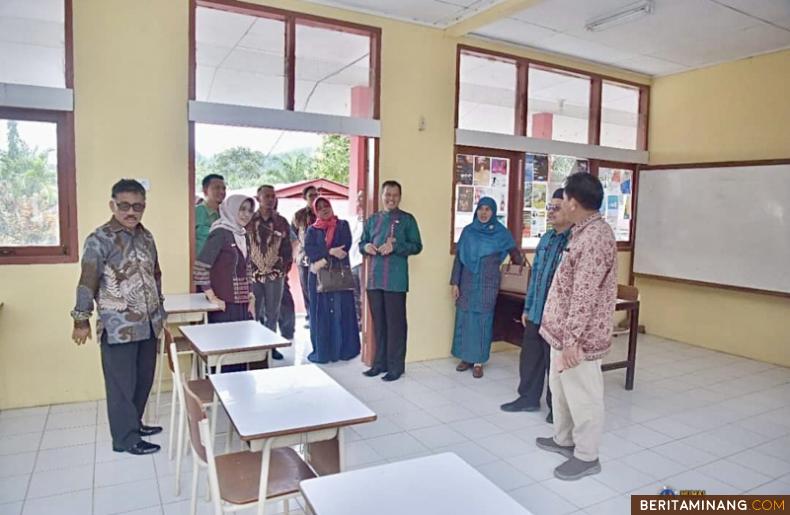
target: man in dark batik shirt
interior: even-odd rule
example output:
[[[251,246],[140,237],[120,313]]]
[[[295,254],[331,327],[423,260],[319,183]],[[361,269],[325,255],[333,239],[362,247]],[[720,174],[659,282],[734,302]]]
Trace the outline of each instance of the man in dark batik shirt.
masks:
[[[110,207],[113,217],[86,238],[75,307],[71,314],[74,321],[73,339],[79,346],[91,338],[90,320],[96,303],[98,312],[97,335],[100,345],[107,400],[108,415],[114,450],[139,455],[150,454],[158,451],[160,446],[142,440],[141,436],[150,436],[161,432],[162,428],[143,425],[142,418],[154,376],[157,341],[165,322],[161,284],[161,274],[156,246],[152,234],[140,224],[146,205],[146,192],[142,185],[134,180],[122,179],[113,186]]]

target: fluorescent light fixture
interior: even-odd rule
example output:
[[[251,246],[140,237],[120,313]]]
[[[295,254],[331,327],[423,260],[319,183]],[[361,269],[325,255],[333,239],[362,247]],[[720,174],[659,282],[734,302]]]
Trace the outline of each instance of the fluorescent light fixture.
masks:
[[[588,22],[585,26],[587,31],[595,32],[605,30],[611,27],[639,19],[654,12],[654,0],[641,0],[643,1],[631,4],[623,8],[605,15],[600,16]]]

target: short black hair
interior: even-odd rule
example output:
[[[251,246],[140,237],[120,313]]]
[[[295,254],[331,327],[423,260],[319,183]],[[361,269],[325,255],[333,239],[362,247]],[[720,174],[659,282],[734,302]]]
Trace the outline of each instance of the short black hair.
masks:
[[[265,185],[262,185],[257,189],[256,194],[260,194],[262,190],[266,189],[270,189],[275,190],[274,186],[267,184],[263,184]]]
[[[132,179],[121,179],[112,186],[111,194],[114,199],[121,193],[136,193],[146,197],[146,191],[142,184],[136,180]]]
[[[302,194],[303,198],[306,199],[308,195],[311,190],[316,190],[314,191],[318,192],[318,188],[316,186],[312,185],[308,185],[303,189]]]
[[[205,189],[209,186],[211,181],[216,179],[224,182],[224,177],[221,175],[212,173],[205,176],[202,180],[202,188]]]
[[[552,196],[552,199],[558,199],[563,200],[564,198],[564,187],[563,189],[562,187],[555,190]]]
[[[596,211],[600,209],[603,201],[604,193],[602,184],[598,178],[588,173],[579,172],[571,175],[566,179],[564,192],[566,197],[574,199],[585,209]]]
[[[382,192],[388,187],[397,187],[398,190],[401,195],[402,193],[402,189],[400,183],[394,180],[386,180],[382,185]]]

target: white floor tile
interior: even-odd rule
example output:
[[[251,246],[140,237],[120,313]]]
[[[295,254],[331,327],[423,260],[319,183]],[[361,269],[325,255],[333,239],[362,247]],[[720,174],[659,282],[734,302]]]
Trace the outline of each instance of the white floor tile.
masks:
[[[767,455],[775,457],[784,461],[790,462],[790,436],[782,437],[759,446],[755,448],[757,450]]]
[[[583,512],[587,515],[631,515],[631,495],[622,495],[608,500],[601,503],[586,507]]]
[[[95,442],[95,428],[91,427],[81,428],[64,429],[45,431],[41,442],[41,449],[49,449],[81,445]]]
[[[654,479],[658,479],[678,474],[686,470],[686,466],[676,462],[666,457],[649,450],[647,450],[624,457],[618,460],[635,469],[643,472],[649,475]]]
[[[132,461],[110,462],[96,464],[95,473],[95,488],[135,482],[151,479],[156,479],[156,472],[154,466],[153,458],[149,456],[141,456]]]
[[[40,415],[20,416],[0,419],[0,438],[14,435],[30,433],[39,433],[43,431],[47,417],[44,413]]]
[[[50,414],[54,414],[71,412],[91,410],[96,411],[98,405],[97,401],[86,401],[88,402],[73,403],[54,405],[50,406]]]
[[[22,510],[23,504],[22,500],[17,502],[7,503],[0,504],[0,515],[20,515]]]
[[[21,417],[38,416],[45,415],[49,412],[50,406],[44,406],[42,407],[23,408],[4,410],[0,410],[0,420],[4,420],[12,418]]]
[[[378,453],[365,441],[346,443],[345,454],[346,466],[349,468],[354,468],[371,463],[381,461],[385,458]]]
[[[491,481],[505,491],[510,491],[531,484],[534,480],[505,461],[499,460],[487,464],[478,466],[477,469]]]
[[[122,515],[163,515],[163,510],[161,506],[154,506],[156,507],[144,508],[139,510],[135,510],[123,513]]]
[[[0,480],[6,477],[33,473],[32,472],[36,461],[36,452],[25,453],[0,456]]]
[[[456,454],[472,466],[475,467],[496,461],[500,458],[484,449],[472,441],[467,441],[435,449],[435,453],[452,452]]]
[[[40,433],[27,433],[29,434],[16,435],[5,437],[0,437],[0,456],[22,453],[33,452],[38,450],[42,438]]]
[[[407,433],[396,433],[396,434],[370,439],[365,441],[373,450],[383,458],[388,460],[406,457],[421,453],[427,452],[430,450],[412,436]]]
[[[460,421],[452,424],[452,427],[461,434],[470,439],[476,440],[497,434],[504,433],[503,429],[482,418],[468,419],[470,420]]]
[[[27,494],[28,498],[38,498],[78,491],[93,488],[93,464],[73,468],[47,471],[35,472],[32,476],[29,489]]]
[[[92,444],[86,444],[77,446],[43,450],[39,451],[35,466],[35,471],[44,471],[61,469],[93,464],[95,460],[95,446]]]
[[[97,423],[97,415],[95,410],[82,410],[62,413],[50,413],[47,420],[46,425],[47,431],[58,429],[65,429],[89,426],[95,426]]]
[[[637,424],[618,430],[612,432],[611,434],[618,436],[635,444],[646,449],[667,443],[673,440],[673,438],[651,429],[640,424]]]
[[[750,449],[734,455],[727,458],[728,461],[747,467],[759,473],[768,475],[772,477],[781,477],[790,474],[790,463],[765,454],[753,449]]]
[[[417,411],[411,411],[397,414],[394,418],[395,424],[404,430],[408,431],[430,427],[434,427],[442,424],[442,422],[427,411],[421,409]]]
[[[536,481],[543,481],[554,477],[553,472],[556,467],[563,463],[566,459],[561,455],[536,449],[530,453],[518,456],[505,458],[506,461]]]
[[[160,505],[159,493],[156,480],[144,481],[94,489],[94,515],[107,515],[121,513]]]
[[[356,425],[351,428],[363,439],[367,439],[401,432],[404,430],[396,423],[393,417],[379,415],[377,412],[378,418],[373,422]]]
[[[570,514],[578,511],[578,507],[565,499],[542,484],[537,483],[511,491],[509,495],[526,508],[536,515],[550,514],[553,515],[561,515]]]
[[[777,480],[767,483],[749,491],[748,495],[787,495],[790,490],[790,480],[785,481],[781,480]]]
[[[735,487],[742,491],[750,490],[770,481],[772,478],[746,467],[737,464],[727,460],[720,460],[698,468],[697,471],[701,472],[717,480]]]
[[[432,407],[430,410],[431,414],[444,423],[450,423],[477,417],[473,412],[456,404],[444,404],[446,405]]]
[[[575,505],[579,508],[584,508],[618,496],[618,492],[596,480],[596,476],[590,476],[574,481],[564,481],[553,477],[540,483]]]
[[[623,494],[638,488],[655,482],[656,478],[619,460],[614,460],[602,464],[602,469],[601,473],[594,476],[596,480],[617,492]]]
[[[414,430],[409,433],[424,445],[430,449],[434,449],[453,444],[467,441],[467,438],[452,428],[452,424],[443,425]]]
[[[54,514],[63,515],[84,515],[92,512],[93,494],[91,489],[86,490],[37,499],[29,499],[24,503],[23,515],[50,515]]]
[[[9,503],[24,500],[31,475],[27,475],[22,475],[7,477],[0,481],[0,504]]]
[[[655,447],[652,451],[688,467],[693,468],[698,467],[717,460],[717,456],[684,443],[677,441]]]
[[[526,442],[518,438],[512,434],[505,433],[482,438],[476,441],[479,445],[493,454],[503,459],[510,457],[523,455],[535,450],[535,445]]]

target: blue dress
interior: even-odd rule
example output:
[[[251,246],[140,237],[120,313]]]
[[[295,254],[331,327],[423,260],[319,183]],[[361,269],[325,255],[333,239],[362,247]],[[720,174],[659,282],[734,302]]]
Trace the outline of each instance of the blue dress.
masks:
[[[460,295],[456,303],[456,312],[454,334],[452,348],[452,355],[459,359],[468,363],[485,363],[489,360],[492,338],[494,314],[500,282],[500,267],[502,259],[498,253],[481,258],[478,273],[472,273],[470,269],[464,266],[456,254],[450,283],[460,288]]]
[[[337,292],[317,293],[317,275],[310,271],[308,279],[310,327],[310,334],[313,350],[308,356],[309,361],[316,363],[325,363],[352,359],[360,354],[360,339],[353,290]],[[334,267],[339,265],[350,267],[348,256],[341,261],[329,255],[325,240],[326,232],[311,226],[307,230],[305,237],[304,250],[310,264],[326,258]],[[353,241],[349,225],[345,220],[338,220],[333,241],[330,248],[342,246],[347,253]]]

